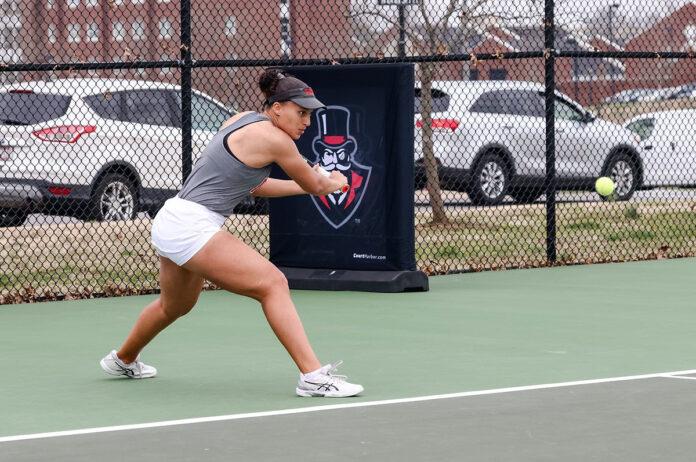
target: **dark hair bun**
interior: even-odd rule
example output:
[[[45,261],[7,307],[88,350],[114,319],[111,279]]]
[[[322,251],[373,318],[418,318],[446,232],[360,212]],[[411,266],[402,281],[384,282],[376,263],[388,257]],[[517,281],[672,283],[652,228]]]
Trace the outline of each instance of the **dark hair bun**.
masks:
[[[276,91],[277,86],[280,79],[286,77],[290,77],[291,75],[281,69],[275,68],[269,68],[264,70],[260,76],[258,81],[260,90],[261,90],[265,98],[267,99],[274,95]]]

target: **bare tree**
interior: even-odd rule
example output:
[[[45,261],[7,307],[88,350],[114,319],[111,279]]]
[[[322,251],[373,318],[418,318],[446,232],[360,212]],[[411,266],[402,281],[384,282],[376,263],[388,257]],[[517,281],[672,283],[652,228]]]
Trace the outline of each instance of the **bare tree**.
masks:
[[[411,53],[421,55],[441,55],[460,50],[451,50],[447,38],[452,29],[457,30],[460,39],[470,34],[475,28],[477,20],[483,16],[482,7],[492,0],[443,0],[437,1],[415,0],[412,6],[407,7],[408,15],[403,27],[403,32],[411,46]],[[422,147],[430,204],[433,214],[432,223],[445,223],[449,221],[445,211],[436,159],[433,147],[432,108],[431,85],[440,72],[441,62],[425,62],[416,66],[421,88],[422,141]],[[350,15],[356,25],[353,31],[372,31],[372,34],[380,34],[392,29],[401,32],[401,25],[394,13],[395,7],[388,8],[378,5],[378,0],[353,0]],[[369,38],[363,38],[362,42],[369,42]]]

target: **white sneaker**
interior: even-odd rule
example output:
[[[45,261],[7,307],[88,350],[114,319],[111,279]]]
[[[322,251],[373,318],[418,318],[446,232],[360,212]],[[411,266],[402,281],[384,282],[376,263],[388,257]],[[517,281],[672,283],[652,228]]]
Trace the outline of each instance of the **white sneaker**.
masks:
[[[113,350],[99,362],[103,370],[112,375],[119,376],[125,376],[134,379],[138,379],[154,377],[157,372],[156,368],[145,364],[140,361],[140,355],[131,363],[126,364],[118,358],[116,350]]]
[[[364,386],[357,384],[353,384],[346,381],[347,377],[340,375],[334,375],[333,373],[343,361],[339,361],[332,365],[330,364],[322,367],[317,374],[310,378],[306,378],[301,373],[296,390],[296,394],[303,397],[348,397],[357,395],[364,390]]]

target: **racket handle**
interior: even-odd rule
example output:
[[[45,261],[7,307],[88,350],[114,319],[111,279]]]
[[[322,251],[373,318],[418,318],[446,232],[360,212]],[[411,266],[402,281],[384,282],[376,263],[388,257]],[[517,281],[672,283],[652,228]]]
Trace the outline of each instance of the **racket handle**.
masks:
[[[330,173],[324,169],[320,166],[317,168],[317,172],[326,177],[330,177]],[[347,185],[345,185],[341,188],[341,192],[344,193],[349,192],[347,191],[351,188]]]

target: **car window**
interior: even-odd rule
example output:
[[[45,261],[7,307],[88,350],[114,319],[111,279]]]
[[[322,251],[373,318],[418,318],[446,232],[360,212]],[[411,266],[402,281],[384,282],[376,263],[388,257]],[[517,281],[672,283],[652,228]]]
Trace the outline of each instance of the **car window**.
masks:
[[[434,113],[447,111],[449,108],[451,96],[443,91],[436,89],[431,89],[431,96],[432,112]],[[415,92],[414,108],[415,114],[419,114],[422,112],[421,89],[416,87]]]
[[[123,101],[125,108],[125,119],[129,122],[153,125],[168,126],[176,127],[176,122],[169,99],[169,90],[131,90],[122,92]]]
[[[470,111],[474,112],[504,114],[534,117],[545,117],[545,102],[542,96],[538,92],[531,90],[497,90],[483,93],[473,104]]]
[[[555,118],[557,119],[575,121],[584,121],[584,114],[562,100],[557,98],[555,102]]]
[[[233,115],[231,112],[226,110],[214,102],[200,95],[192,94],[192,127],[194,130],[213,131],[218,131],[221,125]],[[179,99],[179,108],[180,106],[180,96]]]
[[[629,124],[625,127],[640,137],[641,140],[645,140],[651,136],[654,128],[654,118],[648,118],[635,121]]]
[[[511,91],[502,91],[501,95],[504,106],[504,113],[512,115],[516,115],[536,117],[545,117],[545,101],[540,93],[533,91],[525,91],[513,90]]]
[[[479,96],[477,100],[471,105],[471,112],[482,113],[494,113],[501,114],[505,112],[503,98],[504,96],[501,91],[488,91],[490,92],[485,92]]]
[[[61,117],[66,113],[71,101],[71,96],[50,94],[34,93],[30,91],[12,91],[8,92],[0,93],[0,125],[30,125],[48,121]]]
[[[125,112],[122,103],[121,92],[112,93],[106,92],[84,97],[83,100],[90,108],[102,118],[114,120],[125,120]]]

